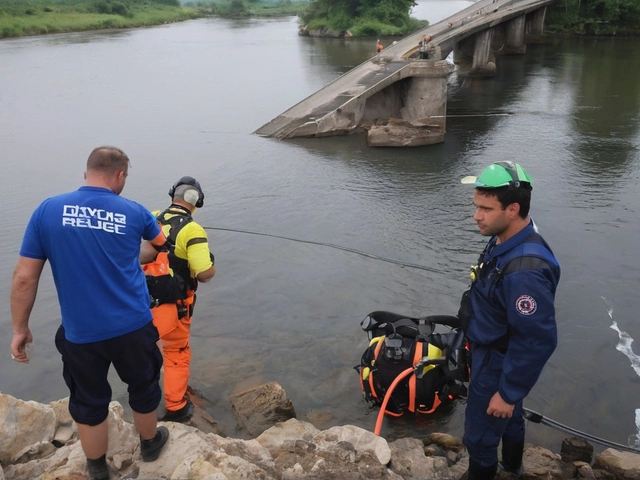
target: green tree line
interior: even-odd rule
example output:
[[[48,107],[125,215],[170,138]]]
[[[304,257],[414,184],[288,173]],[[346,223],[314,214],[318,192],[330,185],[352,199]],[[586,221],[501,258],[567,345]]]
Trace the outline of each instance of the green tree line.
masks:
[[[640,34],[640,0],[556,0],[548,9],[545,29],[549,32],[558,32],[582,35],[635,35]]]
[[[350,31],[354,36],[369,35],[403,35],[427,25],[425,21],[421,21],[410,17],[410,9],[417,4],[412,0],[313,0],[301,17],[301,23],[310,30],[329,30],[335,32],[341,32]]]
[[[204,0],[181,0],[182,4],[187,7],[195,8],[204,16],[216,16],[237,18],[238,17],[262,16],[285,15],[294,15],[298,14],[304,10],[308,4],[308,0]]]

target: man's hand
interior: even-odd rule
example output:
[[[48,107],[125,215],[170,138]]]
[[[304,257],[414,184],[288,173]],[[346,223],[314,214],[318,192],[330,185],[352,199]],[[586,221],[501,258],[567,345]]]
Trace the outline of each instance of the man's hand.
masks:
[[[503,418],[511,418],[514,410],[514,405],[509,404],[504,401],[498,392],[496,392],[491,399],[486,413],[493,416]]]
[[[11,343],[11,351],[12,359],[18,362],[25,363],[29,363],[29,361],[26,350],[26,344],[34,342],[33,341],[31,330],[27,328],[26,332],[22,333],[14,333]]]

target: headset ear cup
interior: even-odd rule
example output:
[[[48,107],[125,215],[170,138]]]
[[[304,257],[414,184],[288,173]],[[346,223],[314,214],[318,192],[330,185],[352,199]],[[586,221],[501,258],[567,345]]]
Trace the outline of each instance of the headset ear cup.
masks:
[[[199,183],[194,177],[186,176],[179,179],[170,189],[168,193],[172,199],[178,186],[183,185],[190,185],[194,187],[198,190],[199,194],[198,200],[195,206],[200,209],[204,204],[204,193]]]

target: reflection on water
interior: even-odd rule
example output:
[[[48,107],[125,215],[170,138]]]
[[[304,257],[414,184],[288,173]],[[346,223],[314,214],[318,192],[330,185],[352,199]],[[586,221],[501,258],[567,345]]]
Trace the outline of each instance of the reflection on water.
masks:
[[[633,49],[636,44],[633,40],[623,39],[619,42],[612,42],[610,38],[589,39],[575,46],[577,55],[584,57],[585,48],[592,52],[581,65],[581,70],[575,93],[575,103],[573,116],[574,128],[581,134],[575,137],[574,160],[581,163],[582,173],[590,176],[597,182],[625,182],[621,172],[627,172],[632,169],[638,146],[640,106],[640,90],[636,82],[628,82],[623,80],[638,74],[637,62],[619,61],[623,58],[634,58]]]
[[[521,162],[534,178],[533,216],[561,262],[563,275],[558,294],[559,347],[525,406],[573,427],[620,443],[636,432],[637,376],[619,352],[600,297],[605,296],[616,308],[617,321],[632,338],[640,338],[634,301],[640,269],[637,179],[640,174],[638,64],[629,58],[640,46],[638,39],[565,40],[529,47],[526,56],[499,59],[496,78],[484,80],[451,77],[446,140],[442,145],[411,149],[370,149],[363,136],[281,141],[250,135],[257,128],[373,54],[371,39],[339,40],[298,37],[296,18],[260,20],[203,19],[149,29],[0,41],[0,117],[5,210],[3,218],[0,293],[8,298],[11,273],[30,212],[44,197],[76,188],[81,183],[84,160],[94,146],[106,143],[120,145],[133,160],[124,195],[157,210],[166,205],[168,187],[182,175],[195,175],[205,188],[208,204],[195,215],[208,229],[218,264],[217,278],[200,289],[193,329],[192,385],[205,395],[208,409],[232,435],[235,422],[226,396],[259,382],[280,381],[302,419],[313,412],[329,412],[325,426],[350,423],[372,430],[377,412],[369,412],[360,395],[356,366],[367,342],[358,322],[371,311],[384,309],[413,316],[455,312],[469,272],[484,242],[472,220],[471,191],[458,180],[499,159]],[[0,364],[0,390],[22,398],[47,402],[67,395],[52,338],[61,317],[48,268],[31,318],[37,351],[32,365]],[[435,416],[386,420],[383,434],[388,437],[440,430],[461,434],[463,403]],[[428,268],[411,269],[323,246],[221,230],[217,227],[253,231],[337,245]],[[533,425],[527,439],[557,448],[561,435]],[[8,302],[3,304],[0,351],[7,351],[11,332]],[[418,6],[438,20],[437,9],[461,8],[458,2],[419,2]],[[126,404],[124,388],[116,381],[114,397]]]

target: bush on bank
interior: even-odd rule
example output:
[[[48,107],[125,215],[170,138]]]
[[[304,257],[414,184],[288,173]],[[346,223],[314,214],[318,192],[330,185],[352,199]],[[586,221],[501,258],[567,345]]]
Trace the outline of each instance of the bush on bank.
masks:
[[[339,33],[349,31],[354,36],[366,36],[377,35],[381,36],[394,35],[405,35],[427,25],[427,21],[421,21],[411,17],[409,13],[411,9],[415,4],[413,0],[312,0],[309,6],[300,16],[300,24],[308,30],[326,30]]]

